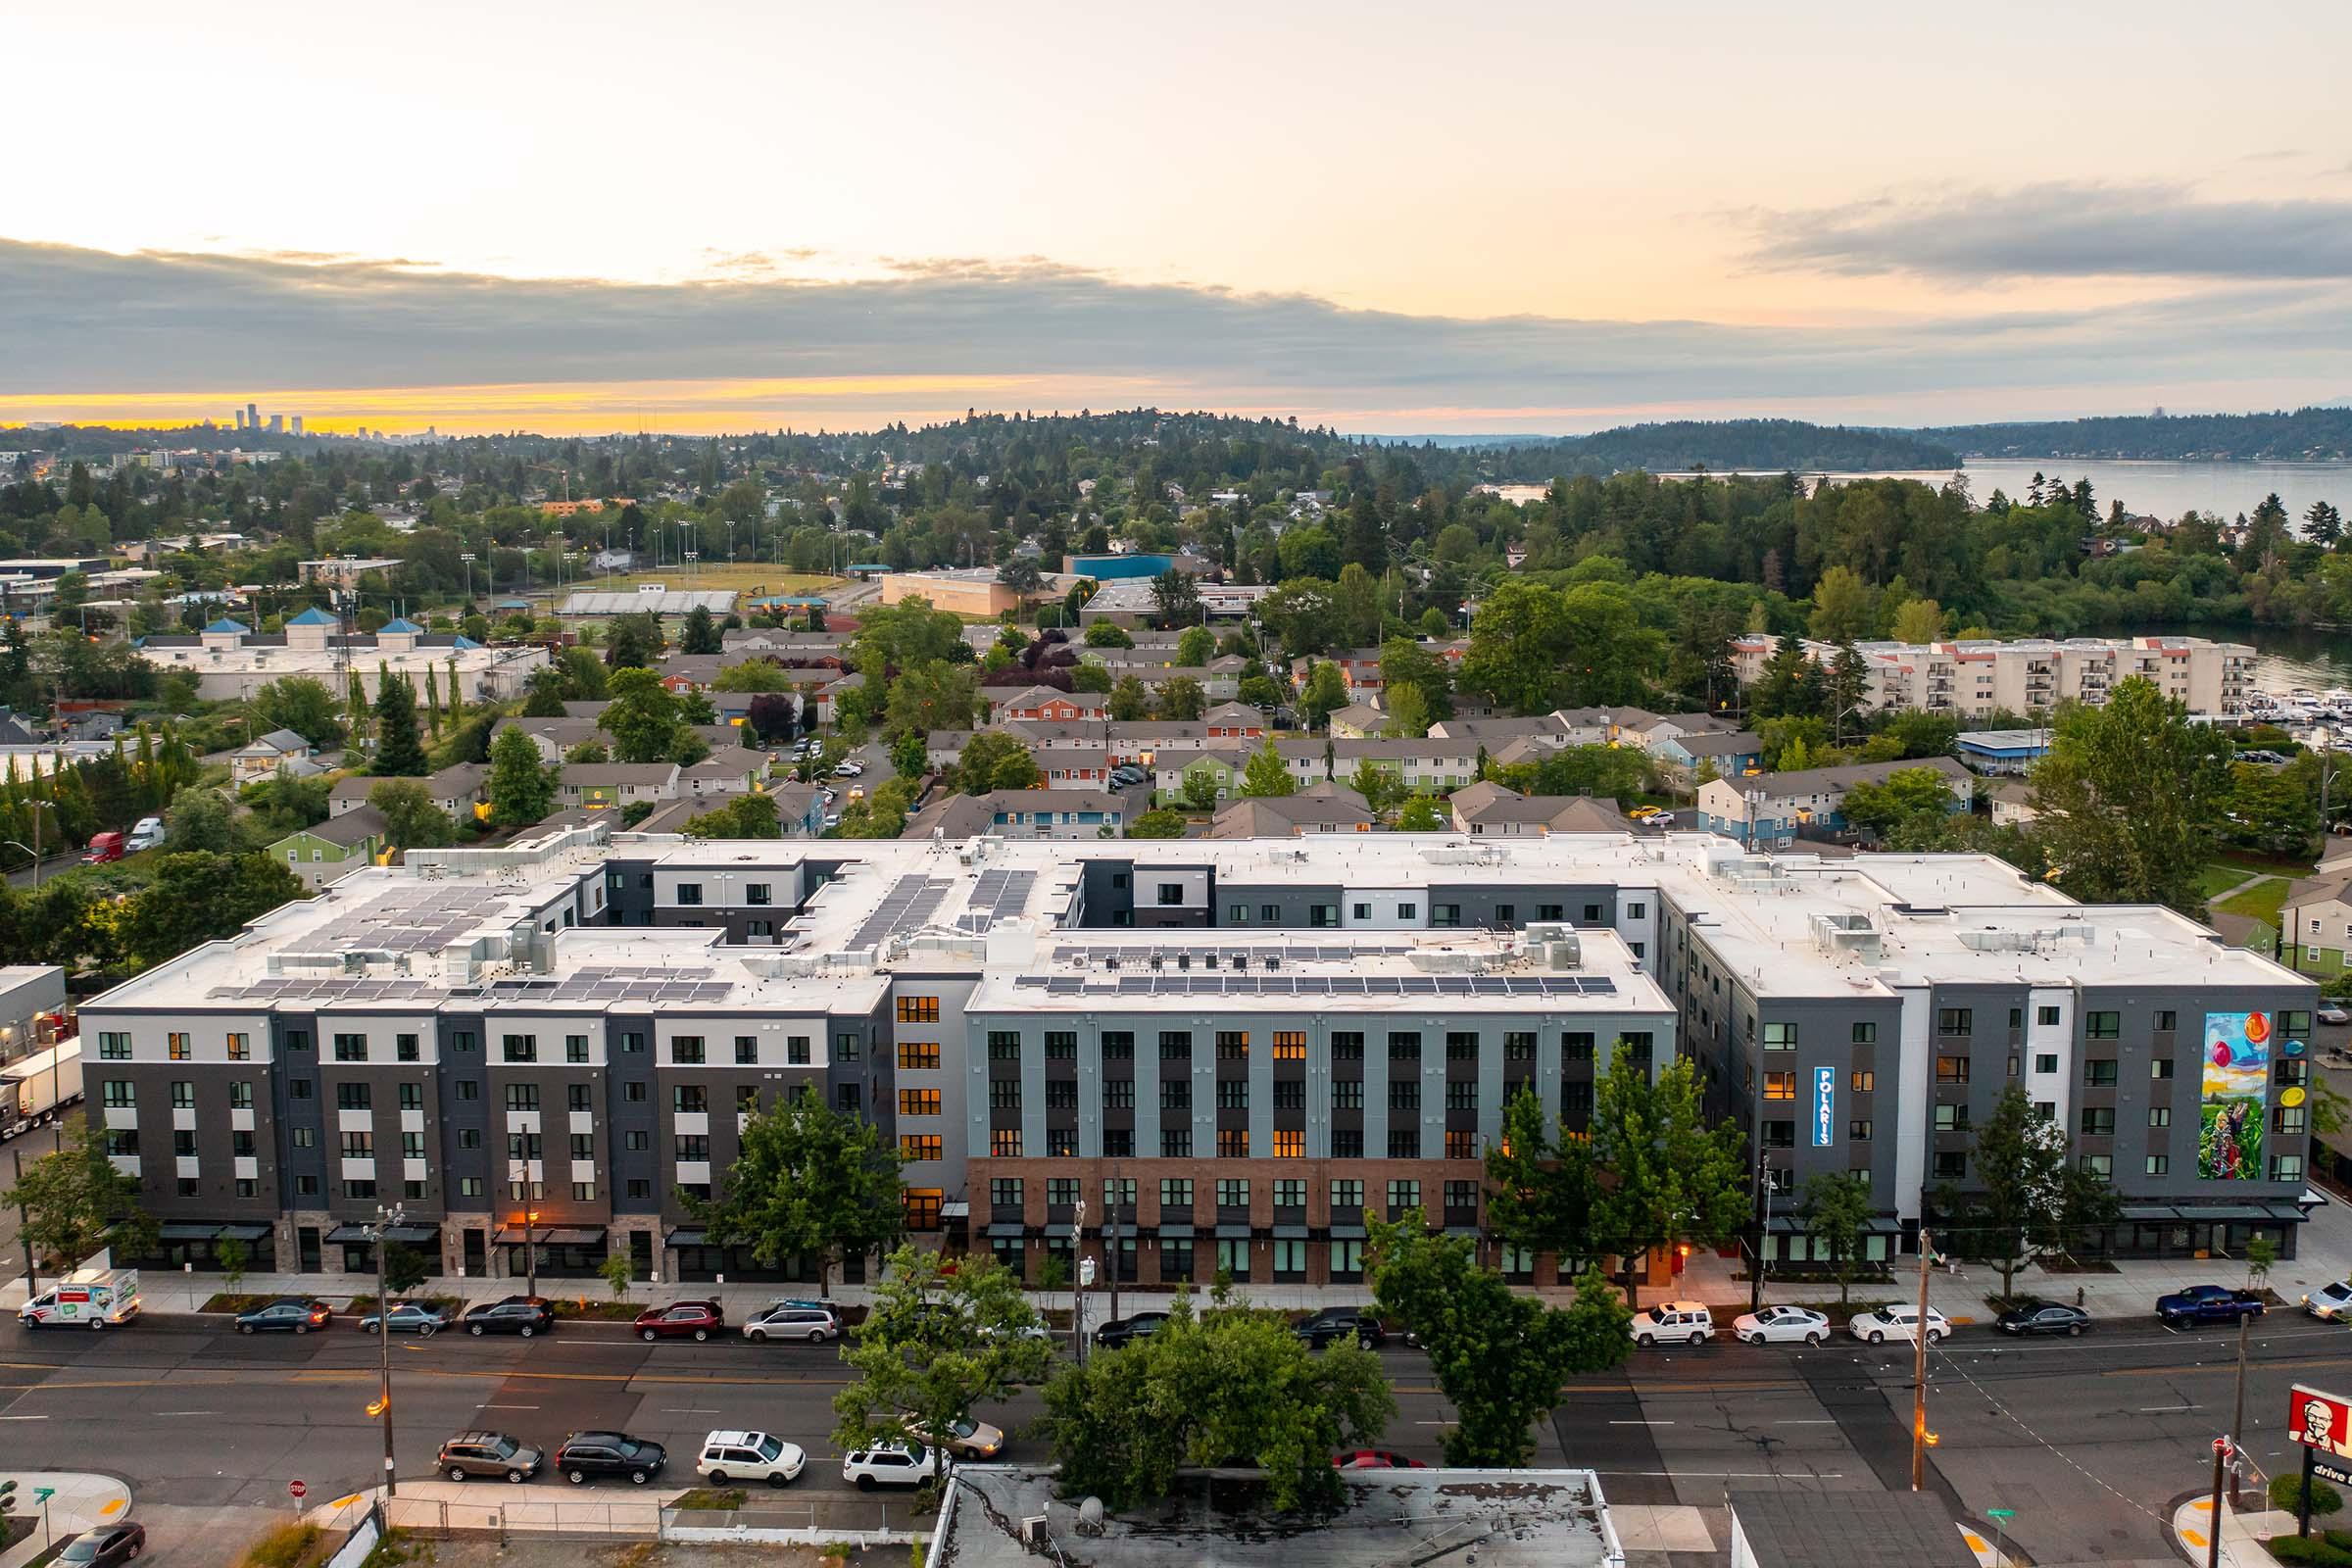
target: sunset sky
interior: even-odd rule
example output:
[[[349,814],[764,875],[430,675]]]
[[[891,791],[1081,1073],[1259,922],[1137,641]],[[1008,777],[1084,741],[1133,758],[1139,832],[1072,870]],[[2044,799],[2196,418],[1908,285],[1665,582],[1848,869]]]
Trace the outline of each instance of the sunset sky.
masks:
[[[1381,431],[1583,430],[1642,416],[1761,414],[1898,423],[2146,410],[2264,408],[2352,397],[2352,125],[2341,106],[2352,8],[2340,4],[1888,6],[1195,5],[1177,7],[472,4],[35,7],[0,0],[18,174],[0,230],[0,419],[220,417],[249,398],[326,426],[690,430],[917,420],[981,408],[1218,407]]]

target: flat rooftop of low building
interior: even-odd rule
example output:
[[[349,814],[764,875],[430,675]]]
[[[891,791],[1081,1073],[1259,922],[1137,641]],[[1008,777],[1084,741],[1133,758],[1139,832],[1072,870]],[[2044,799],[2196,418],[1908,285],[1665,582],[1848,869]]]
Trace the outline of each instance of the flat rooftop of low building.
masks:
[[[934,1568],[1034,1568],[1042,1562],[1075,1568],[1334,1568],[1396,1563],[1477,1563],[1482,1568],[1599,1568],[1624,1560],[1596,1476],[1590,1470],[1394,1470],[1344,1474],[1342,1503],[1334,1509],[1278,1511],[1267,1502],[1265,1484],[1253,1471],[1212,1471],[1205,1484],[1190,1477],[1163,1505],[1105,1516],[1093,1534],[1081,1528],[1079,1509],[1057,1497],[1054,1471],[1015,1466],[968,1464],[956,1467],[929,1559]],[[1052,1548],[1023,1540],[1024,1520],[1039,1519]]]

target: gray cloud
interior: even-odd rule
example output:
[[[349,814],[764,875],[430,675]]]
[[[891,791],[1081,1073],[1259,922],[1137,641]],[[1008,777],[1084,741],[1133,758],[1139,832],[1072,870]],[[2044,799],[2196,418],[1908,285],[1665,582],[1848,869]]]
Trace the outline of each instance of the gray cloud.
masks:
[[[270,257],[110,253],[0,240],[0,319],[12,323],[0,362],[0,394],[166,393],[238,386],[377,388],[511,383],[825,376],[1056,376],[1098,408],[1134,400],[1140,385],[1188,391],[1198,405],[1312,411],[1728,409],[1801,412],[1813,402],[1852,416],[2013,412],[2012,389],[2079,391],[2084,409],[2121,399],[2183,401],[2192,387],[2260,375],[2281,389],[2329,381],[2352,352],[2352,286],[2212,287],[2126,309],[1820,329],[1524,318],[1473,319],[1348,310],[1316,298],[1172,285],[1133,285],[1036,259],[902,261],[878,280],[815,283],[763,274],[674,285],[498,278],[354,259],[304,265]]]
[[[1912,200],[1885,199],[1818,210],[1741,215],[1757,228],[1759,241],[1749,260],[1763,268],[1857,274],[1903,272],[1976,281],[2057,276],[2148,276],[2247,280],[2352,280],[2352,201],[2205,201],[2174,186],[2044,184],[2008,192],[1952,192]]]

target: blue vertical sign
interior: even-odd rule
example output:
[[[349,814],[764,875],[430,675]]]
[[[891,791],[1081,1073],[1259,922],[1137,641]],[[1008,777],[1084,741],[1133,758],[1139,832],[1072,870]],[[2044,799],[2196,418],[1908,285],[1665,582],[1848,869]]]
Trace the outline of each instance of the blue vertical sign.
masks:
[[[1830,1065],[1816,1068],[1813,1110],[1813,1148],[1828,1148],[1834,1145],[1834,1124],[1836,1069]]]

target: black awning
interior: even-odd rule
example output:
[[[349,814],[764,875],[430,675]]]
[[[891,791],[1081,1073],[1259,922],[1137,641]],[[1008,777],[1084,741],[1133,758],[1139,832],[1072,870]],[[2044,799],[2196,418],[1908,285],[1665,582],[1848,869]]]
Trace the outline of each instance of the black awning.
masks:
[[[387,1228],[386,1235],[389,1240],[395,1243],[414,1246],[437,1242],[439,1235],[439,1227],[426,1225],[394,1225]]]
[[[165,1223],[160,1226],[158,1232],[159,1240],[168,1242],[212,1241],[220,1231],[221,1227],[212,1224]]]
[[[665,1238],[665,1246],[673,1248],[699,1248],[707,1245],[707,1230],[681,1227],[668,1232]]]
[[[1156,1229],[1158,1238],[1164,1240],[1192,1240],[1196,1234],[1196,1228],[1189,1224],[1163,1224]]]
[[[324,1239],[327,1244],[370,1244],[375,1240],[370,1227],[359,1224],[345,1224],[336,1227]]]
[[[1220,1223],[1213,1228],[1216,1239],[1248,1239],[1250,1235],[1250,1227],[1247,1224],[1238,1224]]]
[[[225,1225],[219,1230],[218,1239],[223,1241],[235,1241],[247,1243],[264,1239],[271,1235],[271,1227],[265,1225]]]
[[[2126,1221],[2170,1223],[2180,1218],[2180,1210],[2168,1205],[2127,1205],[2120,1207],[2120,1218]]]
[[[1309,1235],[1309,1228],[1303,1224],[1290,1224],[1278,1223],[1271,1228],[1273,1237],[1280,1239],[1306,1239]]]

